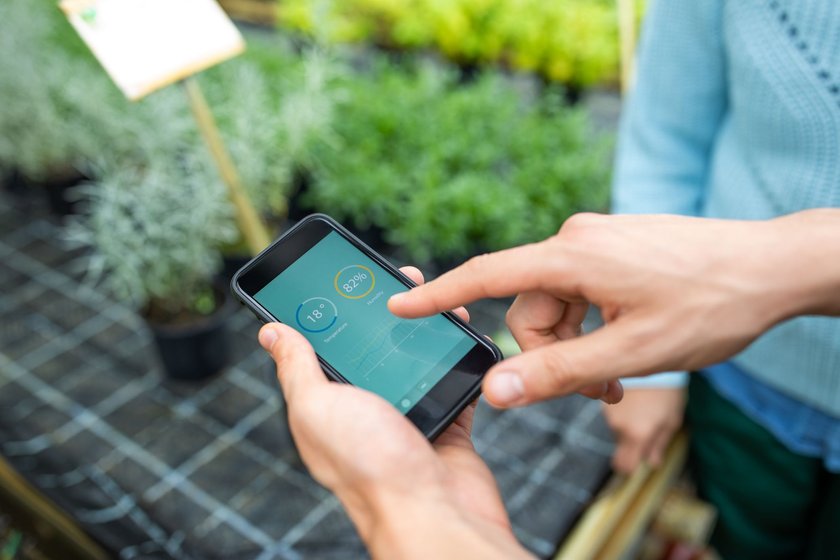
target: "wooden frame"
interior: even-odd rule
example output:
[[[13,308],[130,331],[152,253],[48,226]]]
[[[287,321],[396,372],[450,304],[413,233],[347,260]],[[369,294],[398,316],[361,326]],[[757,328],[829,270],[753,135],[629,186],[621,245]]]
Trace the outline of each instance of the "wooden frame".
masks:
[[[670,443],[661,467],[654,469],[642,464],[630,477],[615,476],[611,479],[572,531],[556,556],[554,560],[578,560],[582,559],[615,560],[621,558],[625,552],[633,546],[652,520],[668,489],[673,485],[685,466],[688,448],[688,435],[681,431]]]
[[[82,530],[75,522],[32,486],[0,456],[0,502],[14,514],[15,521],[24,531],[29,532],[38,539],[39,550],[53,558],[62,558],[70,560],[107,560],[110,556]]]

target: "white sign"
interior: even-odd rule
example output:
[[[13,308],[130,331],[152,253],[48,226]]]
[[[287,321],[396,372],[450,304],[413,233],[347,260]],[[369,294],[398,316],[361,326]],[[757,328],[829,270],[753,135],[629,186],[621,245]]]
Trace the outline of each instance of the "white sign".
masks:
[[[245,48],[244,40],[234,25],[214,0],[61,0],[60,5],[71,23],[117,85],[129,99],[136,100],[158,89],[240,54]]]

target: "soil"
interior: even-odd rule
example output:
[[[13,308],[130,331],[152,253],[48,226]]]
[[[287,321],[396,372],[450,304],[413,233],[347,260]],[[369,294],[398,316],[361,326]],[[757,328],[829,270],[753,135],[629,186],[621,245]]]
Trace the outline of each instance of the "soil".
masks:
[[[226,300],[226,296],[222,292],[220,288],[214,286],[213,290],[214,300],[213,310],[209,313],[203,314],[193,310],[182,308],[176,311],[167,308],[159,304],[159,302],[152,301],[141,311],[141,315],[150,323],[158,327],[178,327],[198,325],[211,319],[223,306]]]

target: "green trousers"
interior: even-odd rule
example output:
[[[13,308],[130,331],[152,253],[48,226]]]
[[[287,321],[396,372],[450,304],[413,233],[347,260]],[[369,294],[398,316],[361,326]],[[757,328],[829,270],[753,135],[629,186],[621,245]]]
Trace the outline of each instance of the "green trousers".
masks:
[[[711,543],[726,560],[818,559],[840,560],[840,474],[832,474],[825,469],[821,460],[798,455],[790,451],[765,429],[750,419],[717,392],[704,377],[691,374],[686,420],[691,432],[690,463],[701,497],[717,507],[719,518]]]

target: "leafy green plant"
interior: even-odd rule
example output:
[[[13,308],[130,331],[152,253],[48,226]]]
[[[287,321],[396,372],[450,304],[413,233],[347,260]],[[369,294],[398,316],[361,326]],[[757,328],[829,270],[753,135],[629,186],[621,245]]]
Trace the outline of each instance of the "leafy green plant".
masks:
[[[123,167],[100,170],[101,180],[79,188],[81,197],[90,206],[87,215],[72,218],[65,232],[71,244],[90,249],[87,259],[88,279],[93,282],[102,282],[114,296],[159,322],[180,322],[211,312],[216,304],[211,281],[221,263],[218,247],[236,238],[236,230],[224,192],[217,181],[208,180],[208,164],[200,155],[184,152],[176,166],[154,160],[142,167]]]
[[[591,137],[585,113],[564,106],[558,94],[535,100],[525,100],[509,82],[497,75],[484,75],[471,84],[459,84],[455,75],[435,66],[422,66],[416,70],[404,70],[384,62],[368,75],[347,76],[343,86],[347,93],[336,109],[335,129],[338,145],[321,144],[314,172],[316,180],[305,200],[312,208],[328,212],[361,228],[376,226],[384,230],[387,240],[405,249],[406,257],[416,261],[469,255],[477,251],[497,249],[550,236],[570,214],[585,209],[603,209],[606,203],[608,176],[608,140]]]
[[[306,49],[281,37],[249,34],[249,50],[245,57],[220,65],[200,77],[218,117],[221,130],[250,192],[263,212],[279,211],[293,174],[302,169],[314,179],[303,201],[314,210],[326,211],[359,228],[377,226],[413,260],[454,257],[542,238],[554,232],[565,217],[578,210],[604,208],[607,182],[606,142],[592,137],[584,113],[565,107],[557,96],[526,100],[503,76],[482,74],[470,84],[460,84],[456,72],[425,61],[402,68],[374,54],[348,65],[321,47]],[[58,86],[45,89],[50,95],[33,98],[30,111],[61,121],[52,131],[64,139],[55,157],[40,158],[29,166],[35,171],[46,167],[45,161],[99,162],[92,173],[98,179],[83,190],[90,212],[71,227],[71,238],[96,250],[91,268],[122,297],[140,307],[151,305],[176,315],[178,302],[189,301],[185,309],[199,310],[198,288],[189,288],[188,297],[170,297],[168,278],[183,277],[192,286],[205,286],[219,244],[236,241],[222,185],[198,135],[182,91],[171,87],[135,104],[126,102],[77,42],[48,30],[31,35],[50,39],[31,47],[40,60],[57,60],[68,69],[56,68]],[[14,88],[15,112],[0,105],[0,164],[18,166],[29,153],[6,141],[27,132],[16,113],[27,100],[22,92],[44,76],[23,73],[24,80],[0,82],[0,88]],[[163,241],[161,231],[174,231],[179,240],[202,240],[194,263]],[[32,143],[53,141],[48,124],[31,127]],[[16,6],[18,19],[29,14],[20,7],[26,0],[11,0],[0,7]],[[15,40],[14,53],[26,38],[3,33],[0,42]],[[126,232],[133,231],[150,249],[132,245]],[[112,241],[105,236],[111,227],[118,233]],[[156,250],[162,263],[148,260]],[[108,225],[112,221],[125,220],[128,225]],[[194,208],[206,203],[216,210]],[[124,257],[135,250],[142,256]],[[165,220],[164,211],[177,216]]]
[[[435,48],[451,59],[462,64],[498,63],[517,69],[537,72],[549,79],[578,87],[613,79],[617,76],[619,57],[617,19],[614,0],[566,0],[550,2],[534,0],[281,0],[279,14],[281,25],[309,33],[325,35],[336,42],[370,41],[386,47],[411,48]]]
[[[83,80],[90,75],[90,67],[68,57],[64,53],[46,48],[55,32],[55,21],[43,6],[33,6],[27,0],[8,0],[0,4],[0,20],[4,22],[4,30],[0,36],[0,100],[0,168],[17,169],[30,179],[37,181],[47,180],[54,174],[66,174],[69,168],[82,167],[99,146],[98,137],[90,128],[77,126],[91,115],[85,112],[77,111],[71,101],[72,92],[66,89],[67,80]],[[93,96],[102,93],[93,85]]]

